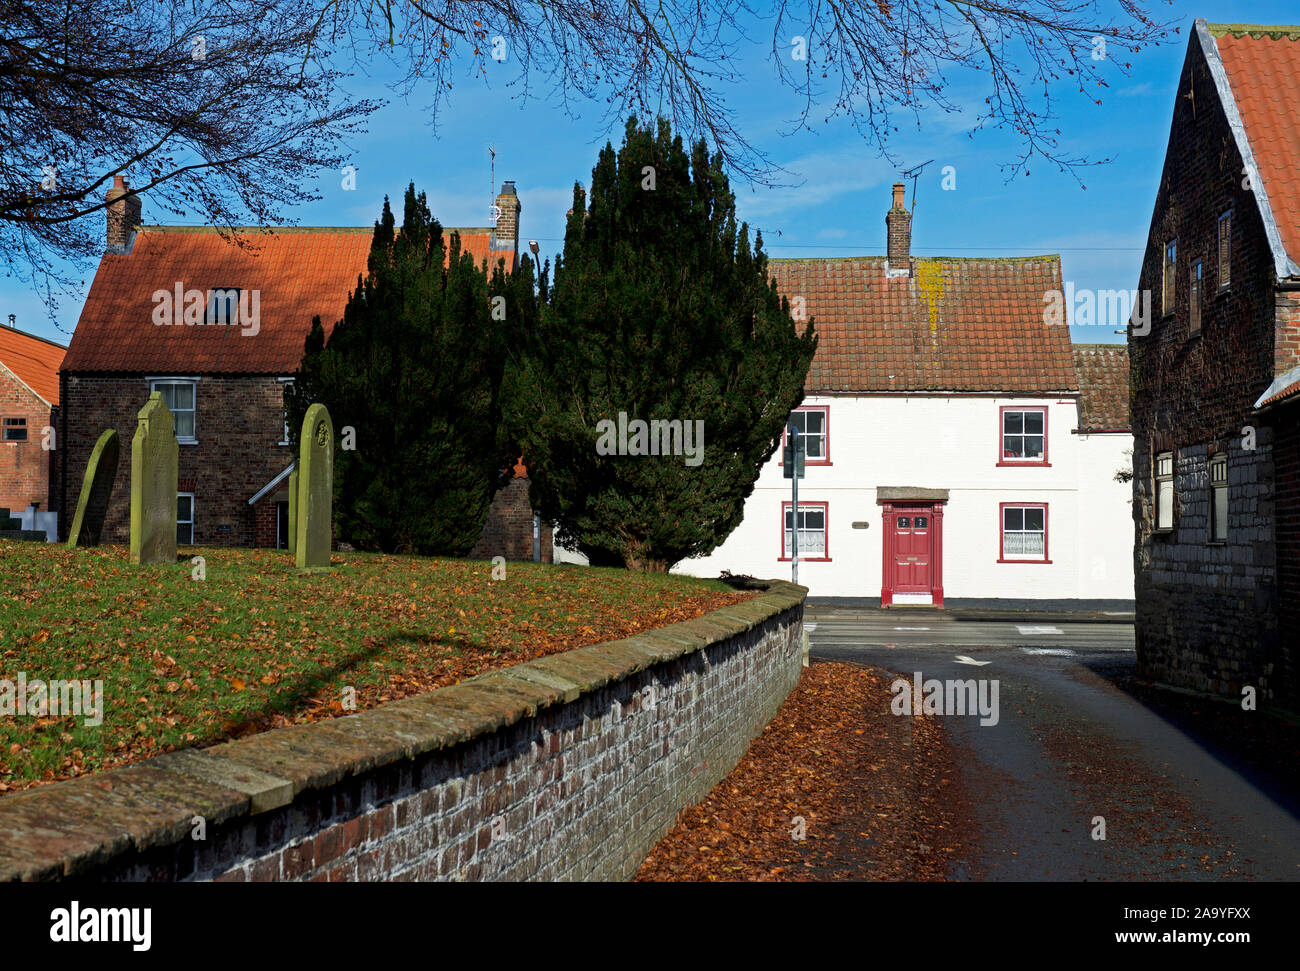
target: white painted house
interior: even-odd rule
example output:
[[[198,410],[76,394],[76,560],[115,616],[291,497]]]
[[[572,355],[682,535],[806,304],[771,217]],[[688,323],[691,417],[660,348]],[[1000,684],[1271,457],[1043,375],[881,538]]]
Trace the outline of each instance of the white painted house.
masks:
[[[743,522],[712,555],[678,564],[677,572],[716,577],[722,570],[764,578],[790,575],[791,531],[797,518],[800,554],[799,580],[814,597],[879,598],[882,604],[944,604],[945,599],[1068,599],[1133,601],[1133,529],[1130,484],[1116,480],[1118,470],[1131,468],[1127,349],[1121,345],[1071,345],[1068,328],[1045,321],[1045,293],[1063,290],[1058,256],[999,259],[912,258],[909,253],[911,219],[896,185],[887,257],[771,261],[779,289],[814,320],[820,342],[797,414],[809,446],[805,477],[800,481],[798,517],[792,515],[790,481],[782,476],[782,447],[765,467],[747,503]]]

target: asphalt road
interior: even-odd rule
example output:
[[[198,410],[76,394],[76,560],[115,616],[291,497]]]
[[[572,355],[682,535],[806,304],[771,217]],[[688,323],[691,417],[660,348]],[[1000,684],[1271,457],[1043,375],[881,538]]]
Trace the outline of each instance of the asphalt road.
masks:
[[[1127,690],[1135,661],[1132,626],[1112,623],[1042,623],[954,620],[942,614],[810,607],[805,614],[813,659],[834,659],[885,669],[911,682],[918,671],[924,680],[998,682],[997,724],[982,724],[979,714],[947,714],[971,821],[970,851],[959,855],[951,874],[958,879],[1023,880],[1300,880],[1300,807],[1293,787],[1280,789],[1239,763],[1203,732],[1158,714]],[[1098,839],[1098,817],[1104,818],[1105,840]],[[1264,717],[1243,711],[1241,718]]]

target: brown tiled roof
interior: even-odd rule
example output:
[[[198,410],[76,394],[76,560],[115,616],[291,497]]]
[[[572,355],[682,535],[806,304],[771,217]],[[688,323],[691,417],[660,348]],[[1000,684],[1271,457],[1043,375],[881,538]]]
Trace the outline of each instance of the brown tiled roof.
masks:
[[[12,328],[0,326],[0,362],[50,405],[57,405],[59,401],[58,372],[66,351],[63,346]]]
[[[1208,24],[1209,32],[1214,39],[1255,159],[1256,166],[1285,250],[1292,260],[1300,263],[1300,174],[1295,164],[1300,155],[1300,54],[1300,27],[1286,27]]]
[[[320,315],[327,330],[340,318],[349,294],[365,271],[373,230],[369,227],[275,229],[273,233],[246,231],[244,247],[228,240],[212,229],[196,227],[146,227],[137,234],[131,253],[103,255],[61,369],[71,372],[146,372],[158,374],[267,373],[282,375],[296,371],[313,316]],[[160,326],[153,324],[153,292],[173,289],[178,281],[187,289],[237,288],[260,291],[260,328],[246,337],[237,326]],[[460,232],[462,246],[478,262],[504,257],[510,267],[514,253],[490,250],[490,229],[445,229],[443,233]]]
[[[887,277],[884,257],[772,260],[769,267],[783,295],[804,297],[804,310],[814,321],[820,344],[805,386],[807,392],[965,391],[970,392],[1053,393],[1078,390],[1067,326],[1046,323],[1045,293],[1063,290],[1058,256],[1009,259],[916,258],[913,275]]]
[[[1080,405],[1080,431],[1128,431],[1131,426],[1129,414],[1129,362],[1127,345],[1119,344],[1078,344],[1073,346],[1074,360],[1081,394]]]

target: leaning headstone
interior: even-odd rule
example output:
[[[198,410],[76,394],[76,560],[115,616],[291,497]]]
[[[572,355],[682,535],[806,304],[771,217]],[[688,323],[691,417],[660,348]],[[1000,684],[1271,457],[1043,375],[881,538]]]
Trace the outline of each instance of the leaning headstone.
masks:
[[[101,434],[92,451],[85,472],[79,498],[67,543],[68,549],[80,546],[95,546],[99,544],[120,457],[120,439],[116,429],[108,429]]]
[[[298,472],[296,465],[289,477],[288,538],[288,552],[294,556],[296,549],[296,531],[298,488]]]
[[[130,523],[130,562],[134,564],[172,563],[176,561],[177,494],[178,482],[178,446],[172,417],[159,392],[153,392],[138,415],[138,425],[132,441]]]
[[[295,517],[296,540],[295,553],[297,567],[301,569],[321,569],[329,567],[332,536],[332,509],[334,438],[332,421],[324,404],[316,403],[309,407],[304,418],[300,440],[300,452],[295,474],[298,478]]]

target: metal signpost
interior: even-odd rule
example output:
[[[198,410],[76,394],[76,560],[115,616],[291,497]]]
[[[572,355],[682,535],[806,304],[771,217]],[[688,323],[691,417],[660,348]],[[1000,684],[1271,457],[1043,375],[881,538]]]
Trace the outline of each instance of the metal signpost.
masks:
[[[791,544],[792,582],[798,584],[798,558],[799,554],[798,537],[799,512],[798,507],[798,480],[804,476],[805,468],[803,437],[792,418],[787,427],[788,443],[784,453],[783,475],[792,481],[791,520]]]

